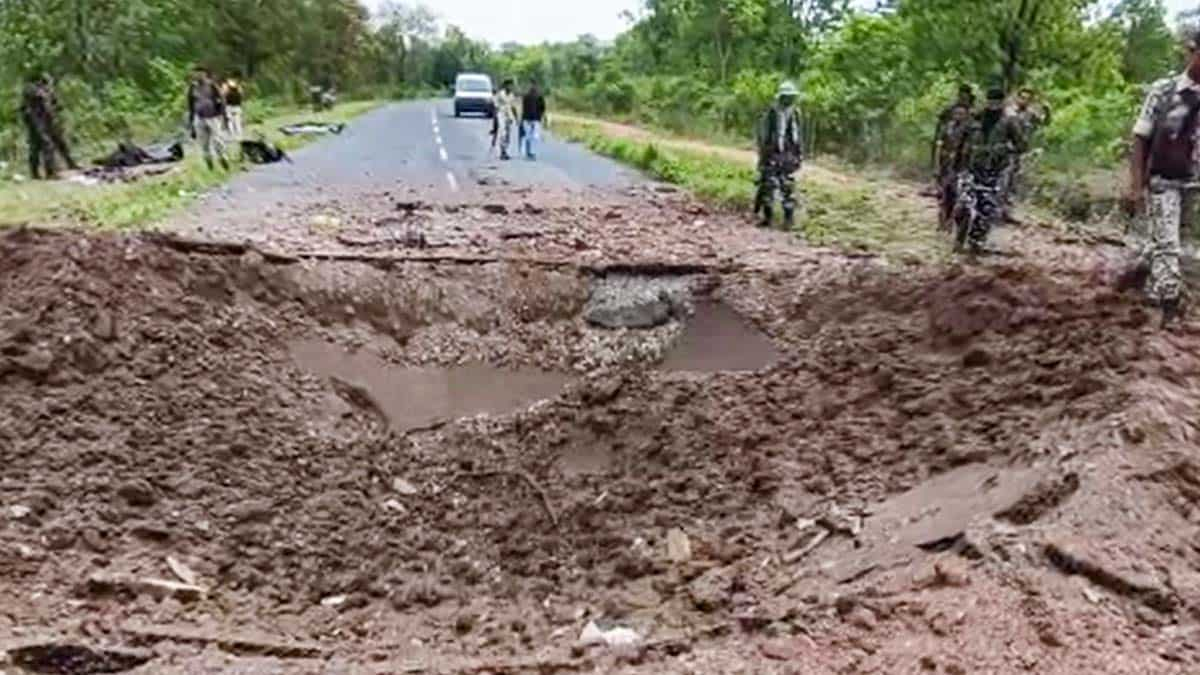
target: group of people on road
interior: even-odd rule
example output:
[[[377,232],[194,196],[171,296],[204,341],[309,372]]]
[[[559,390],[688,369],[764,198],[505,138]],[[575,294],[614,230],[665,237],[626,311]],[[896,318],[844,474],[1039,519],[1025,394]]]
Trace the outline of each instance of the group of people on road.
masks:
[[[934,134],[933,154],[939,207],[939,226],[955,230],[955,249],[977,254],[983,251],[990,231],[1002,221],[1012,221],[1011,207],[1020,176],[1023,158],[1030,149],[1030,141],[1037,130],[1049,122],[1049,108],[1035,103],[1034,91],[1027,88],[1019,91],[1014,101],[1007,103],[1004,89],[989,88],[983,108],[976,110],[974,87],[964,83],[959,90],[958,99],[939,114]]]
[[[498,147],[501,160],[509,160],[513,127],[518,130],[518,150],[526,159],[535,160],[537,147],[546,113],[546,103],[545,98],[537,82],[532,80],[526,92],[520,99],[519,108],[514,79],[505,79],[494,97],[494,109],[492,135],[493,147]]]
[[[194,68],[187,92],[188,118],[188,132],[199,145],[205,161],[210,169],[214,168],[214,160],[227,169],[229,165],[227,154],[227,141],[237,142],[244,138],[244,121],[243,106],[245,98],[245,89],[238,72],[219,83],[207,67],[201,65]]]

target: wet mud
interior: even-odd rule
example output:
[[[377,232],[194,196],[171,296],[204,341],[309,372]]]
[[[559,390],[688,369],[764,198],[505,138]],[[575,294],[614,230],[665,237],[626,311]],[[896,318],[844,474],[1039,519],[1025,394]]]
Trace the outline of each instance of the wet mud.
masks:
[[[1021,264],[915,271],[841,258],[815,265],[720,272],[690,318],[643,330],[608,330],[583,319],[593,275],[577,269],[505,262],[472,265],[315,263],[271,264],[258,256],[187,255],[134,237],[10,232],[0,239],[0,522],[0,636],[65,635],[85,655],[114,644],[148,650],[129,672],[473,672],[588,672],[1176,672],[1195,668],[1200,527],[1194,466],[1198,364],[1194,332],[1160,333],[1144,306],[1082,271],[1052,275]],[[575,645],[590,620],[635,630],[645,643],[629,653]],[[18,654],[75,654],[36,647]]]
[[[529,371],[505,371],[482,364],[473,364],[452,368],[398,368],[369,353],[350,353],[338,346],[315,340],[301,340],[290,345],[290,354],[303,369],[331,380],[347,399],[376,410],[399,432],[446,423],[455,419],[480,415],[501,415],[525,408],[535,402],[556,396],[568,380],[567,376]]]

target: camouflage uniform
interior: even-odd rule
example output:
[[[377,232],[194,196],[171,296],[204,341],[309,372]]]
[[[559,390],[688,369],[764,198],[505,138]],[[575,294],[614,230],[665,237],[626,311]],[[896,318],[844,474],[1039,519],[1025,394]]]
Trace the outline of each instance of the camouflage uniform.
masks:
[[[957,186],[960,175],[965,170],[965,141],[972,128],[972,121],[969,117],[963,120],[956,120],[951,117],[944,123],[939,123],[940,135],[936,140],[937,187],[939,200],[942,208],[941,219],[944,223],[957,199]]]
[[[801,120],[797,105],[785,107],[777,103],[764,114],[760,122],[757,135],[758,147],[758,167],[759,175],[756,208],[765,212],[764,222],[769,222],[776,192],[780,195],[786,224],[792,225],[796,208],[795,185],[795,174],[800,170],[803,159],[803,149]]]
[[[1015,107],[1010,114],[1017,122],[1027,143],[1040,127],[1044,126],[1048,121],[1048,113],[1030,106],[1025,108]],[[1005,205],[1011,205],[1016,192],[1022,171],[1025,152],[1014,154],[1006,170],[1002,182]]]
[[[1164,305],[1178,303],[1185,292],[1180,265],[1182,250],[1180,233],[1187,194],[1186,185],[1197,177],[1197,169],[1200,165],[1200,127],[1195,118],[1200,109],[1200,83],[1193,82],[1187,74],[1157,81],[1150,89],[1133,129],[1135,135],[1151,141],[1149,162],[1150,170],[1145,240],[1140,244],[1138,255],[1140,265],[1148,271],[1147,295],[1152,300]],[[1189,156],[1181,158],[1184,165],[1173,171],[1163,166],[1159,142],[1181,142],[1190,146]]]
[[[47,80],[43,79],[28,84],[23,92],[21,114],[27,130],[31,177],[37,178],[43,175],[47,178],[54,177],[57,173],[56,153],[60,154],[70,168],[74,169],[79,168],[71,155],[57,118],[58,110],[58,102],[52,86]]]
[[[985,122],[988,110],[976,116],[965,142],[964,161],[970,172],[972,198],[975,206],[970,230],[963,234],[972,253],[978,253],[983,249],[991,230],[1003,216],[1003,180],[1014,155],[1024,151],[1026,147],[1024,135],[1017,120],[1003,111],[989,129]],[[960,236],[959,247],[964,242]]]
[[[508,159],[510,155],[509,150],[511,143],[512,129],[519,119],[517,108],[517,97],[511,90],[501,89],[495,96],[495,119],[501,158]]]

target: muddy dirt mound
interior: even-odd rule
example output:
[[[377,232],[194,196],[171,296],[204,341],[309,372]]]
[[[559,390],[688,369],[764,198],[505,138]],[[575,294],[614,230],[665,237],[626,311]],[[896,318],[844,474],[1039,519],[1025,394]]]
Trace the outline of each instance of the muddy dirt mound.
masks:
[[[1131,404],[1129,378],[1163,370],[1163,349],[1148,347],[1141,306],[1084,280],[1073,286],[1027,270],[1002,268],[919,275],[866,266],[840,283],[812,274],[727,274],[713,292],[724,313],[710,333],[761,328],[779,351],[754,373],[661,368],[660,360],[684,327],[675,324],[637,333],[589,328],[581,315],[590,283],[572,271],[529,270],[510,265],[368,267],[270,264],[257,257],[182,255],[134,238],[12,233],[0,241],[0,408],[5,470],[0,478],[0,566],[0,632],[42,625],[119,642],[138,625],[249,626],[292,640],[341,645],[350,652],[506,655],[571,644],[587,620],[631,628],[657,646],[640,655],[652,669],[708,640],[731,639],[757,659],[759,639],[775,635],[768,658],[816,649],[827,672],[875,666],[905,649],[884,634],[922,641],[934,666],[991,668],[1007,661],[962,658],[947,640],[974,625],[1016,631],[1024,649],[1066,640],[1054,612],[1075,612],[1086,599],[1039,599],[1036,584],[1061,576],[1044,559],[1044,531],[1116,513],[1088,466]],[[850,557],[887,542],[877,516],[913,524],[930,513],[905,511],[938,479],[975,477],[953,489],[967,502],[977,489],[1008,496],[978,508],[988,533],[975,538],[966,526],[905,549],[900,559],[925,562],[932,552],[970,561],[973,588],[996,600],[998,618],[954,618],[949,607],[967,594],[952,571],[934,574],[942,616],[905,605],[912,586],[880,557],[841,577]],[[567,374],[515,412],[439,421],[405,434],[373,388],[386,369],[483,362],[498,370],[459,386],[466,399],[490,401],[486,388],[520,393],[503,368],[538,366]],[[1139,474],[1158,500],[1194,500],[1194,468],[1180,458]],[[360,352],[349,360],[371,372],[316,371],[295,358],[297,343]],[[1043,671],[1066,672],[1104,664],[1078,651]],[[1188,604],[1169,594],[1167,612],[1149,608],[1161,628]],[[1123,587],[1158,592],[1164,585],[1119,572]],[[1133,631],[1107,614],[1095,620],[1105,631]],[[1185,368],[1176,402],[1189,405]]]

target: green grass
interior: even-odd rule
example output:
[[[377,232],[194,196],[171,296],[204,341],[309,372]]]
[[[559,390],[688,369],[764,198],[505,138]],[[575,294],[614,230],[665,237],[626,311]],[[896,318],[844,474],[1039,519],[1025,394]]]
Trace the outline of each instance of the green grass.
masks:
[[[0,183],[0,227],[25,224],[46,225],[82,225],[103,229],[152,228],[168,216],[189,204],[202,194],[222,184],[250,165],[236,166],[229,171],[208,169],[194,145],[188,144],[186,159],[172,173],[127,184],[87,186],[67,181]],[[313,139],[302,137],[282,137],[277,131],[279,126],[311,119],[332,122],[345,122],[380,105],[380,101],[347,102],[325,113],[314,113],[303,108],[263,106],[251,111],[247,121],[246,136],[253,139],[259,132],[286,150],[293,150]]]
[[[838,172],[810,163],[800,174],[798,186],[803,206],[796,228],[810,243],[844,250],[876,253],[903,258],[927,261],[946,259],[949,254],[946,243],[936,230],[936,215],[932,201],[918,196],[914,185],[887,177]],[[702,199],[723,207],[748,212],[752,209],[757,173],[751,161],[739,161],[726,155],[673,146],[671,138],[655,142],[608,136],[599,125],[564,121],[560,118],[554,125],[554,132],[568,140],[585,144],[591,150],[635,167],[660,180],[680,186]]]

